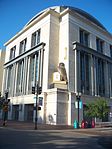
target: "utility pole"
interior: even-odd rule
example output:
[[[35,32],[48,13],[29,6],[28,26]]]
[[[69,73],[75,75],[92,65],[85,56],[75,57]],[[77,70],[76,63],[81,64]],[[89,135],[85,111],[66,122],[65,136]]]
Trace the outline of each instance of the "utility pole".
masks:
[[[42,47],[38,52],[38,67],[37,66],[37,63],[35,63],[35,84],[32,88],[32,94],[35,94],[36,96],[36,101],[35,105],[36,103],[34,110],[35,108],[35,130],[37,130],[37,126],[38,116],[38,110],[41,110],[41,107],[38,106],[38,101],[39,103],[38,99],[38,95],[40,95],[42,91],[42,85],[43,71],[43,67],[44,53],[44,49],[45,43],[42,43]],[[37,77],[37,68],[38,68],[38,78]],[[37,60],[37,57],[36,58]]]

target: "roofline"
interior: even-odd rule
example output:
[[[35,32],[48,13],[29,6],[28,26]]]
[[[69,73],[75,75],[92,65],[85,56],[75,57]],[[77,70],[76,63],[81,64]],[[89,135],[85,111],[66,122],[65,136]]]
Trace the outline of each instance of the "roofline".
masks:
[[[43,18],[49,14],[52,14],[58,17],[62,17],[64,15],[68,13],[72,13],[71,14],[74,12],[74,14],[84,20],[88,20],[91,25],[95,27],[95,26],[101,31],[102,31],[108,35],[108,37],[112,38],[112,34],[103,28],[93,22],[87,18],[75,11],[75,9],[73,12],[73,8],[72,10],[71,7],[68,6],[66,9],[59,13],[55,11],[54,11],[51,9],[56,7],[51,7],[46,9],[42,11],[36,15],[25,25],[21,31],[20,31],[14,36],[3,45],[6,46],[9,44],[22,34],[26,31],[31,27],[34,25]]]
[[[91,21],[82,15],[77,12],[76,12],[72,10],[68,7],[68,8],[64,10],[64,11],[60,13],[60,17],[64,16],[65,14],[70,13],[73,17],[73,11],[75,15],[75,16],[79,17],[84,20],[83,21],[87,20],[86,21],[86,24],[88,20],[90,24],[95,28],[95,26],[97,30],[98,29],[102,32],[103,32],[110,38],[112,38],[112,34],[103,28]]]
[[[26,31],[31,27],[34,25],[43,18],[49,14],[52,14],[59,17],[59,13],[58,12],[54,12],[53,10],[49,8],[48,10],[44,12],[38,17],[36,19],[26,26],[14,36],[3,45],[6,46],[9,44],[22,34]]]

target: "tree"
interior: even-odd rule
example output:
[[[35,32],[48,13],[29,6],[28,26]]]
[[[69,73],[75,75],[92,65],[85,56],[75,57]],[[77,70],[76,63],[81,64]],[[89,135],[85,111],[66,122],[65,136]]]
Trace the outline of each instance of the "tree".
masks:
[[[96,118],[94,117],[101,119],[103,122],[105,119],[105,118],[107,115],[109,111],[109,110],[106,99],[102,98],[99,98],[95,101],[90,103],[86,103],[88,104],[86,105],[84,114],[86,117],[87,118],[91,119],[92,118]]]
[[[97,99],[97,101],[95,102],[96,110],[96,117],[102,120],[103,122],[105,119],[105,118],[107,115],[109,111],[109,110],[106,99],[102,98],[101,98]]]

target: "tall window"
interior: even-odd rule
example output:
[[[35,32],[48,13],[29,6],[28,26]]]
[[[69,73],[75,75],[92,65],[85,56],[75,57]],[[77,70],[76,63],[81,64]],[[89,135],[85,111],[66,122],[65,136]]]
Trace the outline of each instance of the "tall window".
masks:
[[[20,42],[19,54],[21,54],[25,52],[26,50],[26,45],[27,39],[24,39],[24,40]]]
[[[97,51],[103,53],[104,43],[104,41],[98,38],[96,38],[96,45]]]
[[[108,64],[109,76],[109,92],[111,98],[112,96],[112,64],[110,63]]]
[[[9,95],[10,93],[11,87],[11,83],[12,79],[11,81],[12,71],[12,67],[11,65],[8,69],[8,73],[7,86],[8,91],[9,89]]]
[[[37,83],[38,77],[38,54],[33,55],[31,57],[30,64],[29,77],[29,84],[28,86],[29,94],[32,88],[32,86],[35,86],[36,81]]]
[[[80,30],[80,43],[86,46],[89,46],[89,33],[83,30]]]
[[[38,30],[32,34],[32,36],[31,47],[35,46],[40,43],[40,29]]]
[[[81,92],[84,93],[89,94],[90,86],[90,68],[89,64],[90,66],[89,61],[89,55],[83,52],[81,52],[80,57],[80,70],[81,84]]]
[[[14,46],[14,47],[10,49],[10,60],[14,58],[15,58],[16,46]]]
[[[104,71],[104,63],[102,59],[98,58],[96,58],[95,62],[96,60],[96,65],[95,63],[96,67],[96,74],[97,88],[97,94],[103,96],[105,93],[105,84]]]
[[[110,56],[112,59],[112,45],[110,45]]]
[[[23,83],[24,83],[23,80],[24,66],[24,61],[23,60],[18,63],[18,67],[17,80],[17,86],[16,90],[17,94],[18,95],[22,93]]]

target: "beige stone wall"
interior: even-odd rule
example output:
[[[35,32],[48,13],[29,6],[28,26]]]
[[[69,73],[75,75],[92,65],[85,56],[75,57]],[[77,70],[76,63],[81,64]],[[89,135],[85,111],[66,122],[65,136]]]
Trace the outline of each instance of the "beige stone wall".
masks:
[[[5,50],[0,50],[0,92],[2,92],[2,88],[3,74],[3,67],[5,60]]]
[[[49,89],[49,85],[53,82],[53,73],[57,71],[57,68],[59,60],[59,18],[54,16],[51,16],[50,20],[51,20],[50,26],[50,30],[49,43],[49,48],[48,61],[49,59],[48,66],[48,87]]]

